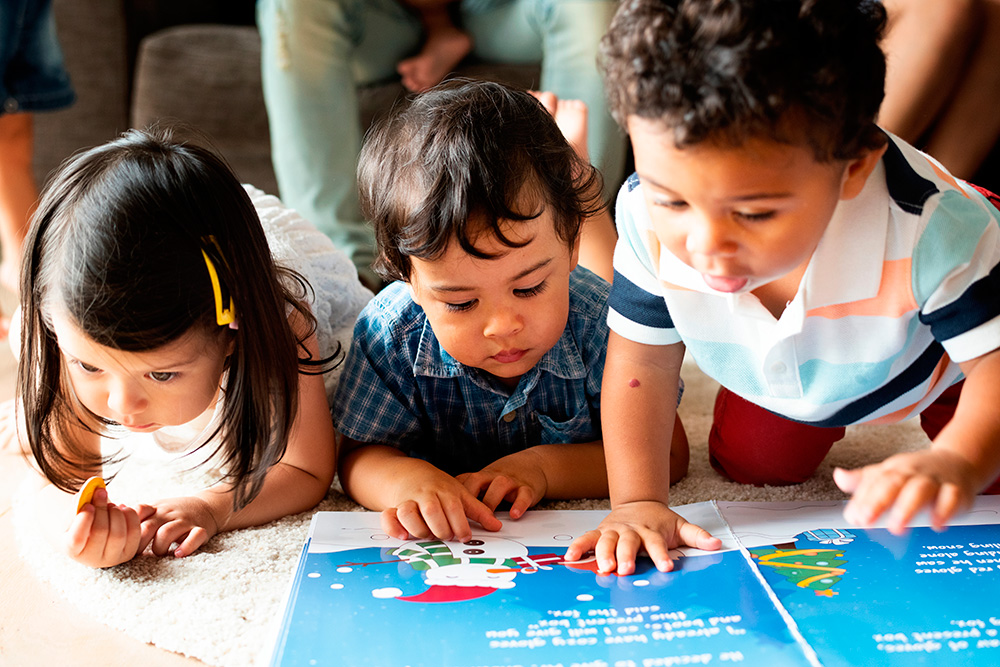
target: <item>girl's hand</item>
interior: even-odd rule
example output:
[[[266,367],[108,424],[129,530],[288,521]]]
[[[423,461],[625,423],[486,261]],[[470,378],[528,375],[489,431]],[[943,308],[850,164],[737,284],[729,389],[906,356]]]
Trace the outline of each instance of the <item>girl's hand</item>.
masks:
[[[478,472],[461,474],[456,477],[472,495],[482,499],[482,503],[493,512],[505,500],[511,503],[509,513],[512,519],[518,519],[529,509],[545,497],[547,490],[547,480],[538,457],[533,454],[532,450],[528,449],[511,454],[495,461]]]
[[[428,468],[419,475],[412,475],[401,481],[396,496],[403,499],[381,513],[381,523],[383,530],[389,535],[398,539],[408,539],[409,535],[419,538],[433,537],[444,540],[457,540],[463,542],[471,538],[470,518],[487,530],[496,531],[501,528],[501,522],[493,515],[492,510],[474,496],[455,478],[440,470]]]
[[[68,555],[76,561],[88,566],[98,568],[110,567],[130,560],[143,550],[140,548],[141,538],[140,518],[136,510],[126,506],[109,503],[106,489],[100,487],[95,492],[91,503],[86,505],[78,512],[66,533]]]
[[[149,545],[154,554],[161,557],[167,555],[174,544],[179,545],[171,553],[178,558],[184,557],[193,553],[215,535],[220,528],[208,502],[198,497],[180,497],[158,501],[153,505],[140,505],[138,517],[141,522],[142,537],[141,542],[142,549]]]
[[[566,554],[566,561],[578,561],[587,551],[594,550],[600,573],[610,573],[616,571],[620,576],[634,573],[636,556],[641,546],[645,546],[646,551],[659,571],[666,572],[673,570],[673,563],[668,554],[669,549],[684,545],[706,550],[715,550],[721,548],[721,541],[702,528],[689,522],[659,501],[636,501],[619,505],[603,520],[597,529],[587,532],[572,542]]]
[[[931,510],[931,525],[936,530],[943,530],[950,519],[960,511],[969,507],[977,491],[975,470],[970,462],[958,454],[945,449],[933,447],[923,451],[893,455],[880,463],[853,470],[835,469],[834,480],[841,490],[853,496],[845,508],[844,515],[847,522],[860,527],[870,527],[888,510],[887,528],[896,536],[904,533],[908,524],[920,510],[927,508]]]

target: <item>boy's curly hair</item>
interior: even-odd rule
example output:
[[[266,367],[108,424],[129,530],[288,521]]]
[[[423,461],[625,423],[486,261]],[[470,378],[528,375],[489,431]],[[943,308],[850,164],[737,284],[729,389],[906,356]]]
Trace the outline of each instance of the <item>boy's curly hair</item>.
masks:
[[[612,113],[623,128],[629,115],[658,122],[671,132],[678,148],[710,140],[739,146],[747,137],[767,137],[786,143],[807,142],[818,161],[856,158],[864,149],[880,147],[886,139],[874,122],[884,94],[885,58],[879,44],[886,25],[886,12],[878,0],[623,0],[602,43],[602,67]]]
[[[429,260],[440,257],[454,240],[473,257],[490,258],[474,245],[481,233],[491,234],[507,247],[523,246],[504,235],[505,224],[537,218],[543,207],[552,213],[557,236],[571,248],[577,240],[583,221],[603,208],[600,173],[577,155],[543,105],[529,93],[494,82],[453,79],[415,97],[411,103],[373,127],[359,156],[358,178],[362,214],[374,226],[377,250],[374,268],[384,279],[409,281],[412,257]],[[526,205],[523,193],[537,194],[535,201]]]

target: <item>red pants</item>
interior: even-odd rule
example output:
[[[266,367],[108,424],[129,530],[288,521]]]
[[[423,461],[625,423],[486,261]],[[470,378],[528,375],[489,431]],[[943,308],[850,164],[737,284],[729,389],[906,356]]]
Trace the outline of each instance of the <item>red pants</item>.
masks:
[[[843,437],[846,429],[842,427],[827,428],[798,423],[780,417],[722,388],[718,393],[714,410],[714,421],[709,437],[709,451],[711,464],[719,473],[737,482],[758,485],[784,485],[801,483],[811,477],[834,443]],[[920,414],[921,426],[932,440],[953,416],[963,383],[959,382],[948,389]],[[1000,485],[994,483],[987,492],[1000,492]]]

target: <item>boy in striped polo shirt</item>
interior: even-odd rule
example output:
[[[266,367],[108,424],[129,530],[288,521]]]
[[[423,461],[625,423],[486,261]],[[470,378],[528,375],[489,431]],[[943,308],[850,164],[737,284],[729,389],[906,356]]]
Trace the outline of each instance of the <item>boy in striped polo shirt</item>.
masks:
[[[717,549],[718,541],[668,509],[668,457],[676,381],[685,349],[721,385],[709,445],[715,469],[738,482],[789,485],[808,479],[849,424],[896,421],[919,415],[933,443],[923,451],[901,454],[857,471],[836,470],[835,482],[853,496],[844,513],[853,525],[868,526],[886,513],[890,530],[900,534],[917,511],[927,508],[939,529],[1000,473],[1000,229],[997,210],[975,189],[951,177],[937,162],[875,126],[883,91],[885,59],[878,45],[886,22],[882,4],[869,0],[631,0],[622,4],[602,45],[605,81],[616,119],[630,133],[637,172],[622,186],[617,205],[618,241],[609,311],[610,337],[601,397],[612,513],[598,528],[572,544],[568,559],[594,547],[602,571],[631,572],[641,544],[662,571],[672,568],[666,549],[682,544]]]

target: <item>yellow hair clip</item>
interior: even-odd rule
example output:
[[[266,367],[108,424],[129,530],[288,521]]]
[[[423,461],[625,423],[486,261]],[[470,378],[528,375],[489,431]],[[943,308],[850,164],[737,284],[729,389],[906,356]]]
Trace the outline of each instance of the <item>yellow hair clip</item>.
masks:
[[[207,252],[203,249],[201,249],[207,267],[212,287],[215,302],[217,322],[219,326],[232,325],[235,321],[234,307],[231,295],[228,308],[223,308],[223,298],[221,284],[215,267]],[[219,252],[219,256],[222,257],[221,249],[213,235],[202,239],[213,244]]]

